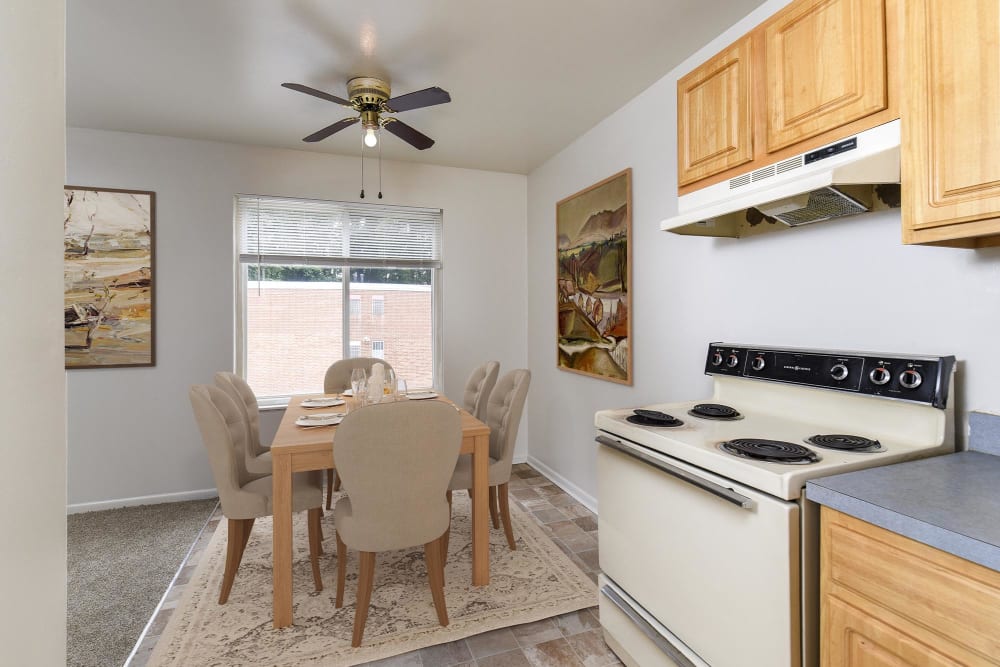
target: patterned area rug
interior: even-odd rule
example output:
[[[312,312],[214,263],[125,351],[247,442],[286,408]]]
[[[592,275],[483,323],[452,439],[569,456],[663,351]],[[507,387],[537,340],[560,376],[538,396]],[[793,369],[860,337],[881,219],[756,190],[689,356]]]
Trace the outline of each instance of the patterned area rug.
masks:
[[[308,556],[305,512],[294,517],[294,627],[274,630],[271,617],[271,520],[257,520],[227,605],[218,605],[217,599],[224,568],[227,524],[222,522],[202,558],[187,591],[150,658],[149,667],[264,665],[354,665],[500,628],[534,621],[598,604],[596,587],[513,502],[510,509],[518,549],[509,551],[502,530],[490,530],[491,583],[483,588],[471,586],[471,558],[470,501],[465,493],[455,493],[445,592],[450,626],[438,625],[426,576],[422,548],[378,554],[370,611],[361,648],[350,647],[358,570],[357,552],[349,552],[344,607],[335,609],[336,549],[331,513],[324,518],[323,592],[314,592]]]

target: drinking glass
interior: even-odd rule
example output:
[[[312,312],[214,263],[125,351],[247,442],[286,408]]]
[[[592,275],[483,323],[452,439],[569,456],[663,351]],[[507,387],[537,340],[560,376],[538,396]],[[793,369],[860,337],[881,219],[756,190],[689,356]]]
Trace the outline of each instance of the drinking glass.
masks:
[[[361,399],[365,392],[367,375],[365,369],[361,368],[356,368],[352,370],[351,377],[351,386],[353,397],[357,400]]]
[[[384,391],[387,400],[395,400],[396,396],[396,376],[393,369],[389,369],[386,373]]]
[[[398,400],[405,399],[407,395],[407,384],[404,378],[398,378],[396,384],[396,399]]]

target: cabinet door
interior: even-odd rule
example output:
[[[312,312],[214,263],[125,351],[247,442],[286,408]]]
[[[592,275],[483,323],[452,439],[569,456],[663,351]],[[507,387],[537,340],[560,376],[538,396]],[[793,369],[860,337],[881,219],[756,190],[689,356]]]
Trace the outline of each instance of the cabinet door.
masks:
[[[903,150],[902,154],[904,242],[930,242],[1000,233],[1000,55],[1000,2],[996,0],[908,0],[906,7],[906,30],[908,47],[903,114]]]
[[[765,63],[767,126],[767,152],[773,152],[885,109],[888,105],[885,0],[807,0],[793,3],[767,23],[765,31]]]
[[[855,607],[833,596],[826,596],[824,600],[822,667],[905,667],[916,665],[927,667],[958,667],[967,663],[953,660],[926,643],[884,622],[877,617],[877,607],[874,614],[861,607]]]
[[[751,39],[747,36],[679,80],[677,92],[678,106],[678,183],[682,186],[751,161],[753,157],[750,90],[751,82]]]

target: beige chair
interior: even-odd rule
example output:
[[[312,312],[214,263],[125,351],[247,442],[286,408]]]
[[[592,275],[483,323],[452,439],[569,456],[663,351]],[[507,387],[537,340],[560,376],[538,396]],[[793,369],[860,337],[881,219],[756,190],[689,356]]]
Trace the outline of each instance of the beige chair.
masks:
[[[210,385],[193,385],[188,394],[207,450],[223,513],[228,520],[227,553],[219,600],[219,604],[226,604],[256,518],[272,515],[272,476],[250,473],[246,467],[245,450],[247,446],[247,430],[242,411],[224,391]],[[299,473],[293,477],[292,511],[308,510],[309,549],[316,591],[322,591],[322,583],[318,559],[321,547],[322,486],[319,474]]]
[[[490,455],[488,467],[489,498],[490,512],[494,528],[499,528],[498,514],[502,521],[510,550],[516,549],[509,512],[508,490],[513,454],[518,428],[530,382],[530,370],[518,369],[508,373],[499,380],[491,393],[487,402],[484,422],[490,427]],[[452,490],[472,489],[472,456],[465,455],[460,457],[450,483],[447,496],[450,504]]]
[[[339,425],[334,440],[334,459],[347,494],[337,502],[334,514],[337,529],[338,567],[336,606],[342,607],[348,546],[360,551],[360,568],[352,645],[360,646],[368,613],[373,583],[376,552],[408,548],[423,544],[433,602],[441,625],[448,626],[448,619],[444,596],[444,563],[441,548],[450,523],[449,508],[445,493],[457,460],[462,440],[461,415],[452,405],[438,401],[404,401],[369,406],[352,411]]]
[[[363,357],[356,357],[336,361],[327,369],[324,380],[324,393],[329,394],[340,393],[351,387],[351,375],[353,370],[357,368],[363,368],[370,377],[372,366],[376,363],[381,363],[385,368],[386,372],[392,370],[392,366],[382,359]]]
[[[463,407],[471,414],[481,421],[485,421],[485,415],[488,398],[497,380],[500,364],[496,361],[489,361],[478,367],[472,372],[465,386],[463,397]]]
[[[260,428],[259,407],[254,393],[246,381],[234,373],[226,372],[217,372],[214,377],[215,385],[226,393],[241,410],[247,427],[248,437],[246,455],[246,467],[250,473],[271,475],[272,470],[271,454],[268,447],[264,446],[260,438]]]
[[[382,363],[387,374],[392,369],[391,365],[381,359],[364,357],[356,357],[336,361],[327,369],[324,380],[324,393],[329,394],[341,393],[350,388],[352,371],[357,368],[364,368],[368,377],[371,373],[371,367],[376,363]],[[340,490],[340,482],[333,469],[327,469],[326,509],[331,509],[332,493]]]

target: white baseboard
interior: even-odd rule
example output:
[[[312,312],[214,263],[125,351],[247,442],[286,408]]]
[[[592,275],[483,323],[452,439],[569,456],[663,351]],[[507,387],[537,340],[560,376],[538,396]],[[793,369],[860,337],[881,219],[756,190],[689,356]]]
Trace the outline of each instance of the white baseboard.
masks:
[[[213,498],[218,496],[217,489],[208,489],[126,498],[84,503],[72,504],[67,506],[67,514],[72,514],[133,506],[156,504]]]
[[[527,458],[527,463],[547,477],[590,510],[596,514],[598,507],[597,499],[584,491],[579,487],[537,459],[529,455]]]

